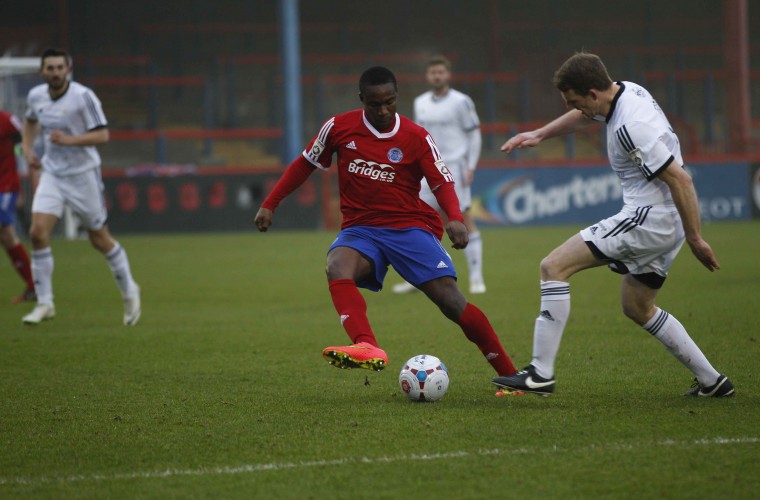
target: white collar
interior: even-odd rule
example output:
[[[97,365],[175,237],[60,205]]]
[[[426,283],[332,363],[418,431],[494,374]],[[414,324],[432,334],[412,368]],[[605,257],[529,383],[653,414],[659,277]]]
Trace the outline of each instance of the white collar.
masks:
[[[388,138],[394,136],[400,128],[400,119],[398,113],[395,114],[395,124],[393,128],[388,132],[382,133],[377,130],[368,120],[364,111],[362,111],[362,115],[363,121],[366,127],[378,138]]]

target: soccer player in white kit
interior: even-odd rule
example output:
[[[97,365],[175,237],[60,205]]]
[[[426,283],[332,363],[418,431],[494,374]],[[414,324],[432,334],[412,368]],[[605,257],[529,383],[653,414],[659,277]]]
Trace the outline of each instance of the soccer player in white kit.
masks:
[[[480,155],[482,142],[479,119],[472,99],[464,93],[450,87],[451,75],[451,62],[443,56],[435,56],[428,61],[426,67],[426,79],[432,89],[416,97],[414,104],[414,121],[428,130],[438,146],[444,160],[455,180],[455,189],[460,202],[460,207],[469,236],[469,245],[464,249],[469,271],[469,288],[471,294],[486,293],[482,270],[483,249],[481,236],[470,212],[471,202],[471,185]],[[423,178],[420,194],[420,198],[433,207],[445,218],[427,182]],[[394,285],[393,291],[397,293],[407,293],[417,289],[407,282]]]
[[[554,365],[562,334],[570,313],[570,295],[569,278],[579,271],[603,265],[623,275],[621,301],[624,314],[650,333],[695,376],[696,382],[684,395],[710,397],[734,396],[734,386],[726,376],[716,371],[677,319],[655,305],[655,299],[682,244],[687,242],[696,258],[711,272],[720,267],[710,245],[701,237],[699,204],[691,178],[684,169],[678,138],[661,109],[648,91],[635,83],[624,81],[613,82],[599,56],[581,52],[570,57],[554,75],[554,84],[572,110],[540,128],[514,136],[500,148],[508,153],[517,148],[532,147],[549,138],[571,133],[589,125],[595,120],[606,122],[608,155],[611,166],[621,182],[624,206],[619,213],[584,229],[551,252],[541,263],[541,309],[534,328],[533,356],[529,366],[512,376],[493,378],[496,386],[549,396],[555,388]]]
[[[32,246],[32,270],[38,302],[33,311],[21,319],[26,324],[36,324],[55,317],[52,282],[54,264],[50,240],[52,231],[67,205],[79,216],[93,246],[104,255],[121,292],[124,304],[123,324],[136,325],[141,313],[140,289],[133,279],[126,251],[111,235],[106,224],[107,218],[100,168],[100,157],[95,145],[106,143],[109,138],[107,122],[99,100],[92,90],[70,80],[71,59],[66,51],[52,48],[42,53],[40,74],[45,82],[31,89],[28,95],[22,142],[24,155],[30,167],[42,170],[32,204],[32,221],[30,231]],[[43,136],[45,153],[38,159],[33,147],[38,127]]]

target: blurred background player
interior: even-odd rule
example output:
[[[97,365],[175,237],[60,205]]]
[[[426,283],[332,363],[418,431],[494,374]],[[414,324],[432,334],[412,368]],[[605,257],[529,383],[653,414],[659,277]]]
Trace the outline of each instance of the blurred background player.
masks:
[[[330,364],[342,368],[384,369],[388,362],[387,354],[379,347],[367,317],[367,305],[357,287],[379,292],[390,264],[399,274],[426,294],[450,320],[458,324],[469,340],[474,343],[499,375],[513,374],[515,370],[485,314],[466,300],[456,283],[456,273],[450,257],[440,242],[444,230],[437,212],[419,198],[420,180],[424,177],[434,189],[436,199],[447,215],[446,231],[454,247],[460,249],[467,246],[468,240],[452,178],[433,140],[426,130],[396,113],[398,90],[395,75],[385,67],[373,67],[363,72],[359,84],[359,96],[364,108],[331,117],[301,155],[291,163],[257,213],[255,223],[259,231],[267,231],[272,223],[272,214],[284,198],[302,184],[316,169],[325,170],[331,166],[333,154],[337,154],[337,163],[341,211],[343,216],[342,230],[328,251],[326,270],[330,294],[341,323],[351,340],[353,345],[324,348],[323,355]]]
[[[17,202],[20,191],[20,184],[15,153],[15,145],[21,141],[21,122],[13,115],[4,111],[0,110],[0,242],[7,252],[13,266],[20,275],[26,286],[21,295],[12,299],[13,302],[32,301],[36,300],[29,256],[23,245],[19,240],[15,232]]]
[[[471,186],[481,151],[482,143],[479,118],[472,100],[469,96],[450,87],[451,75],[451,62],[443,56],[435,56],[428,61],[426,67],[426,79],[431,89],[415,98],[414,104],[414,120],[428,131],[435,141],[449,170],[454,178],[456,191],[470,242],[464,250],[469,272],[469,291],[473,294],[485,293],[486,289],[482,271],[482,258],[483,254],[482,239],[471,214]],[[421,199],[436,209],[444,220],[446,215],[441,209],[427,181],[423,178],[420,194]],[[417,290],[409,282],[394,285],[393,289],[394,293],[407,293]]]
[[[495,378],[493,383],[504,388],[548,395],[555,391],[554,365],[561,338],[570,313],[569,278],[579,271],[604,265],[623,275],[621,298],[623,313],[661,342],[668,351],[696,376],[696,384],[683,395],[715,397],[733,396],[735,388],[729,379],[715,370],[678,320],[655,305],[655,299],[681,246],[686,240],[697,259],[711,272],[720,268],[711,248],[701,235],[700,209],[691,177],[684,169],[678,137],[652,95],[640,85],[626,81],[613,82],[600,58],[593,54],[580,52],[570,57],[555,73],[554,84],[571,110],[543,127],[516,135],[500,148],[508,153],[517,148],[536,146],[546,139],[575,132],[597,121],[606,122],[608,155],[611,166],[621,182],[624,205],[619,213],[584,229],[551,252],[540,264],[541,305],[534,329],[533,355],[531,364],[513,376]],[[655,374],[652,383],[662,383]]]
[[[106,119],[99,100],[92,90],[70,80],[71,58],[64,50],[48,49],[42,54],[40,73],[45,83],[32,88],[28,94],[26,115],[23,130],[23,151],[30,169],[42,168],[32,205],[32,222],[30,232],[32,244],[32,269],[38,306],[21,320],[27,324],[35,324],[55,317],[52,278],[54,265],[50,239],[53,228],[63,214],[64,205],[69,205],[87,231],[91,244],[104,255],[121,292],[124,303],[123,324],[136,325],[141,313],[140,289],[133,279],[126,251],[112,237],[106,224],[107,219],[100,168],[100,157],[95,146],[107,142],[109,137]],[[38,128],[44,139],[44,153],[41,159],[35,154],[33,146]]]

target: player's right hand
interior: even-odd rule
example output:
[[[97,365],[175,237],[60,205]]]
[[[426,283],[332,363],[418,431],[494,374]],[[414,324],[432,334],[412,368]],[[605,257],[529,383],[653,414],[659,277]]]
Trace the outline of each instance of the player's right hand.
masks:
[[[453,248],[458,249],[462,249],[466,247],[469,242],[469,238],[467,228],[463,222],[456,220],[451,220],[446,225],[446,231],[449,238],[452,243]]]
[[[272,211],[261,206],[258,211],[255,218],[255,224],[260,232],[266,232],[272,224]]]
[[[515,148],[519,149],[525,147],[533,147],[537,145],[542,141],[540,137],[534,130],[529,132],[524,132],[516,135],[511,138],[500,147],[501,151],[508,153],[512,152]]]
[[[40,169],[41,167],[41,163],[39,159],[36,154],[34,152],[24,155],[26,161],[29,168],[36,169]]]

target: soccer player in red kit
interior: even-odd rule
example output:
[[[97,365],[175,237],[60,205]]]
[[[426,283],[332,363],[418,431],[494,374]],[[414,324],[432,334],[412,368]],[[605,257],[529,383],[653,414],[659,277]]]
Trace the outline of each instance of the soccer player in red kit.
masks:
[[[11,300],[15,302],[30,301],[36,300],[29,256],[24,247],[17,237],[14,226],[16,218],[16,204],[20,189],[20,185],[14,149],[16,144],[21,141],[21,123],[15,116],[0,110],[0,243],[6,251],[14,267],[26,284],[25,292]]]
[[[425,293],[448,318],[459,325],[468,339],[476,345],[498,374],[510,374],[516,371],[484,313],[467,301],[457,286],[455,269],[450,257],[440,242],[444,229],[437,213],[419,198],[420,182],[424,176],[448,218],[445,230],[455,249],[462,249],[468,244],[468,238],[452,178],[433,140],[426,130],[396,113],[397,83],[394,74],[385,67],[372,67],[361,75],[358,94],[364,108],[337,115],[329,119],[301,155],[291,163],[257,213],[255,223],[259,231],[266,231],[272,223],[273,212],[284,198],[296,189],[316,170],[325,170],[331,166],[333,154],[337,154],[340,202],[343,218],[341,232],[328,250],[326,272],[332,301],[352,344],[325,348],[322,354],[330,364],[340,368],[364,368],[381,371],[388,363],[387,355],[378,345],[366,313],[367,305],[357,287],[379,292],[390,264],[404,278]]]

